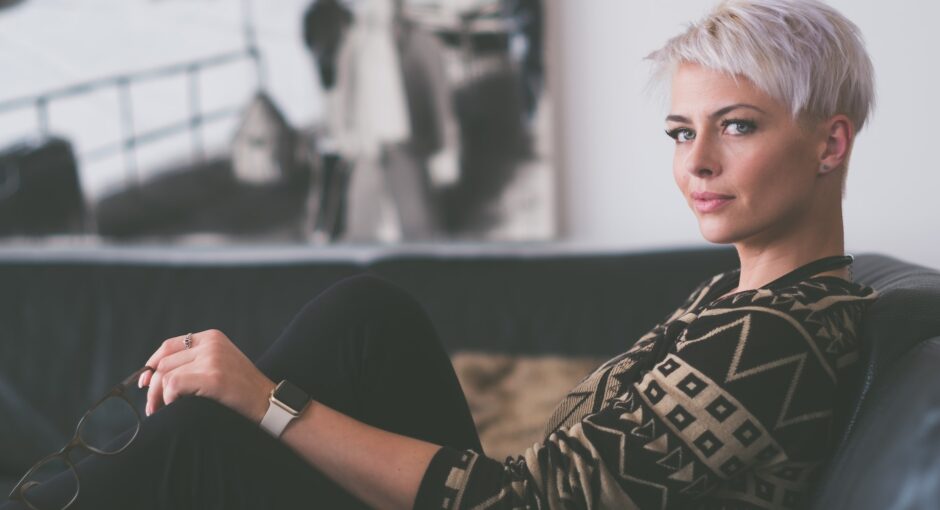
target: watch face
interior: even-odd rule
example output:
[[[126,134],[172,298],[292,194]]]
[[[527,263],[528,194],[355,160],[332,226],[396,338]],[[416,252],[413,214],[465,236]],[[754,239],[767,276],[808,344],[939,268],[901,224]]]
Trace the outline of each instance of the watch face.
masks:
[[[275,398],[282,403],[288,406],[297,412],[302,411],[307,404],[310,398],[304,391],[288,381],[284,379],[277,387],[274,393]]]

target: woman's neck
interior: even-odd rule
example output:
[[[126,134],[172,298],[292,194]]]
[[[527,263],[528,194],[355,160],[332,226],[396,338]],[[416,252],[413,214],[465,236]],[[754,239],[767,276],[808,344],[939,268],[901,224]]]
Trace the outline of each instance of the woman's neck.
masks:
[[[738,287],[728,293],[732,293],[759,288],[805,264],[824,257],[844,254],[844,233],[840,206],[837,214],[831,214],[831,221],[807,221],[803,228],[796,228],[786,235],[775,235],[772,242],[761,242],[757,239],[735,243],[741,265],[741,269]],[[848,267],[820,273],[850,279]]]

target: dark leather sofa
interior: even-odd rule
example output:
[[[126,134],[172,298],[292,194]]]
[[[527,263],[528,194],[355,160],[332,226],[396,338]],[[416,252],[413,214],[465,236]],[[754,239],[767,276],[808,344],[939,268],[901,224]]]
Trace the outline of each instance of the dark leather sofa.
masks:
[[[63,445],[87,406],[145,360],[162,339],[188,331],[219,327],[251,357],[258,356],[306,301],[338,279],[358,273],[372,273],[388,279],[411,291],[427,308],[447,349],[515,354],[553,354],[573,356],[608,356],[620,352],[681,302],[694,285],[713,274],[736,266],[736,256],[731,249],[693,249],[640,252],[587,251],[557,246],[416,246],[396,248],[101,248],[0,248],[0,495],[4,496],[17,478],[32,462]],[[940,272],[877,254],[858,254],[854,266],[855,279],[880,291],[882,296],[869,310],[860,333],[867,359],[844,400],[842,440],[816,494],[815,509],[938,508],[940,498]]]

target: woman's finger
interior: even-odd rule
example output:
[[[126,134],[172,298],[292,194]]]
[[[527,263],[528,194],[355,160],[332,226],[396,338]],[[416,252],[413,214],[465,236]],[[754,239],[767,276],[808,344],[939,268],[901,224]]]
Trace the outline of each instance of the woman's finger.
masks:
[[[167,356],[183,350],[185,349],[184,339],[186,335],[175,336],[164,341],[161,345],[147,361],[145,365],[153,367],[163,358]],[[194,340],[196,335],[193,335]]]
[[[154,372],[160,372],[165,377],[168,373],[184,364],[188,363],[195,359],[197,355],[195,349],[188,349],[172,354],[161,359],[155,367]]]
[[[163,387],[162,386],[163,373],[153,371],[147,392],[147,400],[145,408],[145,413],[148,417],[159,408],[162,404]]]
[[[186,349],[184,340],[187,335],[183,335],[167,339],[161,345],[147,361],[144,365],[156,368],[162,359]],[[152,384],[153,371],[147,371],[139,377],[138,386],[142,388]],[[196,345],[196,334],[192,334],[192,345]]]
[[[153,368],[148,366],[149,370],[145,371],[141,373],[138,379],[138,387],[143,388],[148,385],[153,372]]]
[[[168,376],[181,367],[192,362],[197,356],[195,349],[185,349],[160,359],[152,374],[152,380],[148,392],[148,415],[153,413],[163,405],[169,404],[164,397]]]
[[[167,405],[171,404],[179,398],[186,395],[198,395],[204,392],[204,387],[205,371],[199,368],[194,368],[192,364],[188,364],[182,366],[168,374],[164,380],[163,389],[162,401]]]

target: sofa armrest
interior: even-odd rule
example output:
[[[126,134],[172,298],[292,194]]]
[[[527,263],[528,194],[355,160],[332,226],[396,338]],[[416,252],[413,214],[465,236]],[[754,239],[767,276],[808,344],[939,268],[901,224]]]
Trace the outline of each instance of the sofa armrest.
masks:
[[[888,508],[935,508],[940,498],[940,383],[940,337],[935,337],[919,344],[899,359],[876,383],[862,406],[856,426],[847,441],[831,461],[815,495],[813,508],[824,509],[880,510]]]

